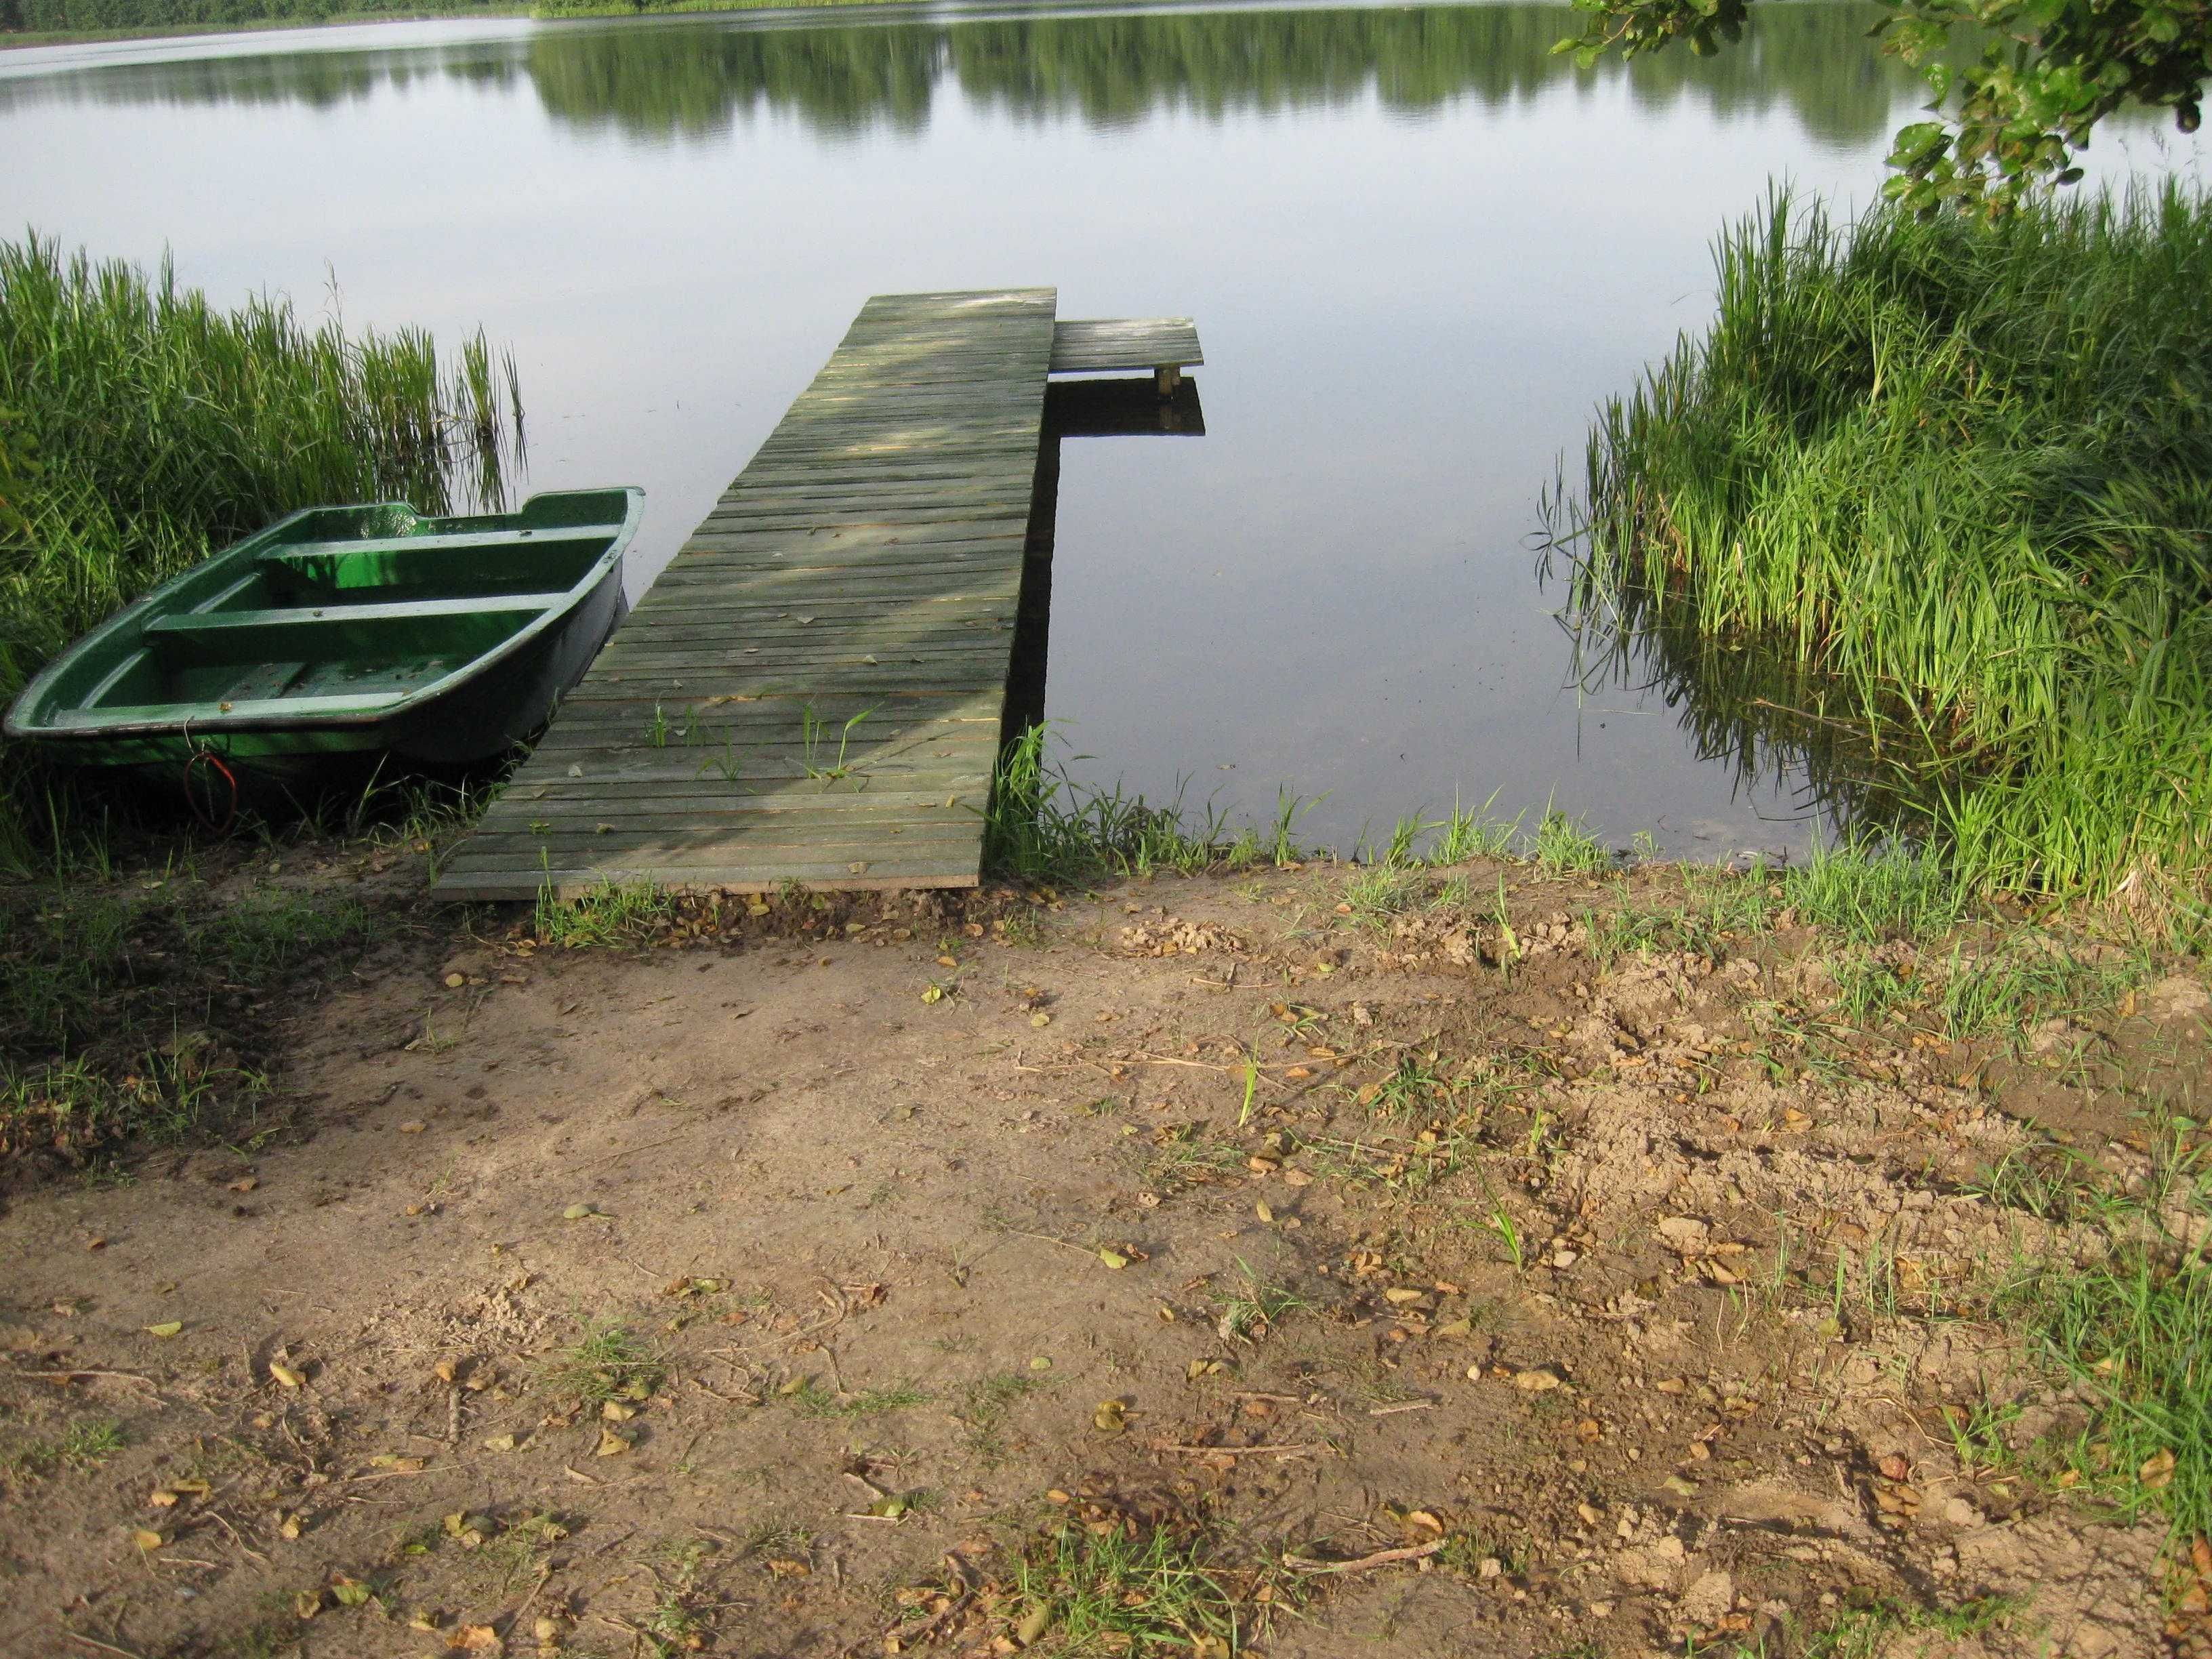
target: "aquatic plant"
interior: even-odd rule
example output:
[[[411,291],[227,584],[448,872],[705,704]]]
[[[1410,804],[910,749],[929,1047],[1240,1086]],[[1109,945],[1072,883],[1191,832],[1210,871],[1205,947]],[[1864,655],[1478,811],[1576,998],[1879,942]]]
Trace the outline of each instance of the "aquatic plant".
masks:
[[[1056,763],[1047,750],[1054,731],[1050,722],[1027,726],[1004,746],[997,763],[984,823],[984,864],[997,873],[1036,881],[1068,882],[1103,875],[1144,875],[1160,869],[1190,874],[1209,869],[1244,869],[1269,860],[1282,861],[1298,855],[1289,836],[1304,804],[1302,798],[1283,793],[1267,842],[1252,827],[1232,835],[1227,816],[1212,802],[1195,811],[1185,804],[1182,786],[1167,802],[1156,805],[1118,784],[1101,788],[1071,777],[1066,766],[1091,757],[1073,754]]]
[[[1844,225],[1781,192],[1719,240],[1717,320],[1603,411],[1588,450],[1586,492],[1554,530],[1574,561],[1572,608],[1585,635],[1656,654],[1664,680],[1741,683],[1747,659],[1788,663],[1819,699],[1803,740],[1852,772],[1839,793],[1891,805],[1979,886],[2100,894],[2201,886],[2212,863],[2212,199],[2173,185],[2024,210],[1994,225],[1957,215],[1924,220],[1886,206]],[[1753,721],[1771,744],[1771,706]]]

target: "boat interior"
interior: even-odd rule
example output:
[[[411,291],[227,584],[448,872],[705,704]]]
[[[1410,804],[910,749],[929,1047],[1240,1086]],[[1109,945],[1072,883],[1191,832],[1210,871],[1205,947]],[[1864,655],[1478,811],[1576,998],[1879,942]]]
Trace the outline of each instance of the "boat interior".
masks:
[[[142,625],[136,648],[121,654],[75,704],[94,716],[183,703],[241,713],[240,704],[276,703],[299,713],[325,699],[328,707],[387,706],[494,650],[548,612],[564,606],[623,532],[631,498],[623,489],[540,495],[514,515],[427,517],[395,505],[317,509],[283,525],[278,538],[246,545],[204,568],[198,586]]]

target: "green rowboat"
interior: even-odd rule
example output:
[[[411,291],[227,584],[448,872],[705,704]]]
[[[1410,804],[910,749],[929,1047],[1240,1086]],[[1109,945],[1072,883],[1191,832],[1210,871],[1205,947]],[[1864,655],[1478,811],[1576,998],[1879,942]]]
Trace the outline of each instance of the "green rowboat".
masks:
[[[619,488],[536,495],[513,514],[427,518],[403,502],[313,509],[294,514],[216,555],[118,612],[54,659],[9,708],[4,731],[64,764],[182,772],[203,755],[241,776],[309,784],[388,755],[418,767],[454,768],[499,756],[542,726],[558,697],[576,682],[624,613],[622,562],[641,517],[642,490]]]

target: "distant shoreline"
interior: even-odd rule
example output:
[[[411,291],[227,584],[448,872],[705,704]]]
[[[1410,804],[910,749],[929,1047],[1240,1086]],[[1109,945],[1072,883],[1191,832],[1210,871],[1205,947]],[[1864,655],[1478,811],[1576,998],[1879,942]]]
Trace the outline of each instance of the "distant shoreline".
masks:
[[[546,12],[530,3],[427,5],[404,10],[342,13],[319,18],[273,17],[222,22],[100,30],[0,33],[0,52],[41,46],[162,39],[194,39],[210,36],[455,19],[509,18],[554,21],[573,19],[661,15],[685,13],[734,12],[778,9],[807,10],[856,5],[900,5],[911,0],[657,0],[641,7],[622,0],[583,0]]]
[[[279,31],[303,31],[333,27],[434,21],[459,17],[528,17],[532,14],[527,4],[500,6],[459,5],[447,8],[425,7],[404,12],[384,11],[341,14],[313,19],[274,17],[225,22],[100,30],[0,33],[0,51],[53,46],[143,40],[177,39]]]

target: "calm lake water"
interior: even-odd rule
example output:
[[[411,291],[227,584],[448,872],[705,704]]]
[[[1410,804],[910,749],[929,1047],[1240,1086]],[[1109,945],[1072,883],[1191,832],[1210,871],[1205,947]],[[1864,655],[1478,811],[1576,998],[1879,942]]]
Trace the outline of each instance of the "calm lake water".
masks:
[[[1641,830],[1694,856],[1804,844],[1813,813],[1790,758],[1702,753],[1700,711],[1640,687],[1636,671],[1582,685],[1532,550],[1540,492],[1579,460],[1591,410],[1711,313],[1710,240],[1779,177],[1851,207],[1878,191],[1888,134],[1924,100],[1919,83],[1870,48],[1858,6],[1771,3],[1741,50],[1577,71],[1548,48],[1573,26],[1565,6],[903,9],[541,24],[505,20],[393,25],[0,52],[0,223],[142,261],[171,251],[180,276],[225,299],[269,289],[358,325],[423,324],[451,339],[482,323],[517,356],[528,414],[531,488],[639,482],[650,492],[635,586],[672,554],[875,292],[1055,283],[1063,316],[1194,315],[1205,344],[1203,437],[1071,438],[1063,451],[1046,701],[1091,777],[1266,819],[1280,786],[1328,799],[1302,828],[1341,847],[1403,813],[1491,797],[1508,813],[1555,801],[1618,843]],[[2096,172],[2203,168],[2199,145],[2144,121],[2099,137]]]

